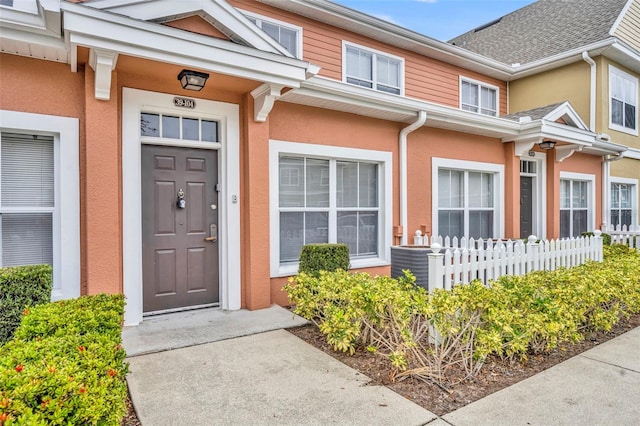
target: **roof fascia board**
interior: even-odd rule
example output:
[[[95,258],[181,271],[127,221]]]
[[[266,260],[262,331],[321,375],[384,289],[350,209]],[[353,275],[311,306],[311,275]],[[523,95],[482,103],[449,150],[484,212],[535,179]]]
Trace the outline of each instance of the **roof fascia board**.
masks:
[[[61,36],[55,37],[55,38],[50,35],[37,32],[22,31],[14,28],[8,28],[0,27],[0,38],[12,40],[16,42],[27,43],[40,46],[62,50],[66,50],[65,44]]]
[[[58,38],[61,38],[61,16],[59,4],[57,2],[49,0],[33,0],[36,7],[36,11],[28,10],[23,10],[10,7],[0,7],[1,12],[0,17],[0,27],[17,29],[22,31],[41,34]]]
[[[575,62],[582,61],[582,52],[587,51],[592,56],[598,56],[607,48],[614,44],[617,40],[614,38],[608,38],[592,44],[573,49],[559,54],[548,57],[514,68],[513,68],[511,80],[522,78],[566,65]]]
[[[224,0],[153,0],[144,2],[136,1],[120,1],[118,5],[110,5],[91,2],[87,3],[88,6],[123,15],[136,19],[147,21],[165,22],[192,15],[204,13],[223,27],[219,29],[232,39],[237,39],[248,45],[268,52],[291,56],[287,50],[250,21],[236,9]]]
[[[188,33],[167,27],[158,28],[159,26],[83,7],[65,7],[65,15],[64,26],[70,46],[81,46],[112,51],[138,57],[171,63],[187,65],[212,71],[290,87],[299,87],[300,81],[304,80],[309,63],[269,53],[221,40],[213,40],[207,37]]]
[[[513,121],[465,111],[455,108],[436,104],[415,99],[378,92],[322,77],[317,76],[301,83],[301,89],[295,89],[292,93],[361,106],[380,109],[384,111],[407,115],[414,118],[419,111],[426,111],[428,116],[427,123],[434,121],[446,122],[474,128],[480,130],[490,130],[499,135],[495,137],[505,137],[509,135],[515,135],[519,132],[520,124]],[[286,100],[286,93],[281,99]]]
[[[630,148],[628,148],[625,152],[625,153],[624,157],[627,158],[633,159],[640,160],[640,149]]]
[[[620,24],[624,18],[627,12],[631,6],[634,0],[628,0],[621,12],[612,26],[609,32],[609,35],[613,36],[617,30]]]
[[[421,54],[496,78],[507,80],[513,72],[511,67],[500,62],[447,43],[429,37],[388,22],[326,0],[257,0],[263,3],[282,9],[301,14],[326,23],[329,18],[333,18],[342,22],[341,28],[360,33],[364,30],[376,33],[380,41]]]

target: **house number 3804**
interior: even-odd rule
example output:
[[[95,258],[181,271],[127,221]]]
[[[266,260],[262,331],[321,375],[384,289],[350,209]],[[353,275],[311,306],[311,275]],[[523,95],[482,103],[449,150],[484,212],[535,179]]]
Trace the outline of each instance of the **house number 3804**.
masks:
[[[179,107],[193,109],[197,106],[195,100],[187,98],[178,97],[174,97],[174,106]]]

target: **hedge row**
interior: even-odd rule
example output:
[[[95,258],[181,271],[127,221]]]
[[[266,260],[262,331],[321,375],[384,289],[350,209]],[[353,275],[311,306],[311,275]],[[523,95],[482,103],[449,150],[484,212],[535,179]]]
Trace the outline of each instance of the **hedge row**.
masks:
[[[46,304],[24,310],[22,323],[15,332],[15,338],[0,348],[0,424],[7,426],[17,424],[58,424],[119,425],[126,412],[125,402],[127,393],[125,381],[128,366],[124,363],[125,353],[121,345],[121,327],[124,311],[124,299],[122,295],[98,295]]]
[[[34,265],[26,266],[0,268],[0,345],[12,339],[15,329],[19,326],[23,310],[28,306],[33,306],[47,302],[51,299],[52,283],[52,270],[50,265]]]
[[[373,277],[364,273],[353,274],[342,271],[331,273],[323,272],[317,277],[301,273],[285,286],[297,314],[315,322],[336,350],[354,352],[358,344],[387,357],[401,376],[407,374],[440,382],[452,381],[459,378],[447,377],[447,371],[460,370],[449,368],[455,365],[466,371],[466,377],[477,373],[485,358],[490,354],[523,360],[529,354],[552,349],[562,343],[580,341],[590,331],[609,330],[621,317],[640,312],[640,254],[623,246],[605,246],[604,262],[591,262],[575,268],[536,272],[523,277],[505,276],[486,287],[477,281],[469,285],[458,285],[451,291],[439,290],[430,294],[412,284],[413,278],[410,274],[399,280],[383,277]]]

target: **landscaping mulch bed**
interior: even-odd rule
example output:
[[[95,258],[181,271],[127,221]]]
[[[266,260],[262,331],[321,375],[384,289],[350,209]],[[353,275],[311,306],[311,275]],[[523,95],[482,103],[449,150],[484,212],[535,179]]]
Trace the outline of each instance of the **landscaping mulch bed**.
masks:
[[[445,388],[434,384],[410,378],[397,382],[391,382],[390,377],[391,369],[388,361],[381,356],[373,354],[360,347],[353,356],[340,352],[333,351],[315,325],[310,325],[287,330],[313,346],[332,356],[352,368],[371,378],[371,384],[386,386],[397,393],[436,414],[441,416],[527,378],[624,333],[640,326],[640,313],[627,319],[623,319],[609,332],[599,332],[590,334],[585,340],[576,344],[568,344],[541,355],[529,355],[527,362],[511,362],[495,357],[489,357],[478,375],[465,382]]]
[[[390,377],[391,370],[387,360],[380,356],[370,353],[360,347],[353,356],[340,352],[335,352],[326,342],[325,338],[313,324],[287,330],[296,336],[370,378],[371,384],[387,386],[399,394],[432,412],[441,416],[527,378],[624,333],[640,326],[640,313],[627,319],[623,319],[609,332],[599,332],[590,334],[585,340],[576,344],[566,345],[542,355],[530,355],[526,363],[510,362],[494,357],[490,357],[478,375],[472,379],[445,389],[437,385],[409,378],[398,382],[391,382]],[[129,397],[128,396],[127,403],[128,411],[121,426],[141,426]]]

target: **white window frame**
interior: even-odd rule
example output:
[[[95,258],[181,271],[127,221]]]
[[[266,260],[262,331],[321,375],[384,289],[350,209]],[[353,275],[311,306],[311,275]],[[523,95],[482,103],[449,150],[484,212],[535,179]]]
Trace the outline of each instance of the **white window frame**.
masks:
[[[588,181],[587,220],[588,225],[587,232],[592,231],[596,229],[595,216],[596,218],[596,186],[595,188],[596,178],[594,174],[590,174],[560,171],[560,181],[564,180],[575,181]],[[559,211],[566,210],[561,207],[562,205],[561,199],[559,199]],[[560,186],[558,188],[558,196],[561,197]],[[575,209],[571,206],[569,210],[573,211]],[[572,228],[572,221],[570,221],[571,226]]]
[[[639,115],[638,78],[631,75],[609,64],[609,95],[608,99],[609,121],[609,127],[610,129],[637,136],[639,135],[639,126],[638,121]],[[612,114],[613,112],[611,107],[612,93],[612,86],[613,88],[612,79],[613,75],[617,75],[622,78],[631,81],[635,86],[636,99],[635,100],[635,130],[612,122]]]
[[[342,81],[348,84],[381,93],[398,96],[404,96],[405,92],[405,59],[401,57],[354,43],[343,40],[342,43]],[[347,81],[348,76],[347,69],[347,47],[358,49],[366,52],[372,54],[372,82],[373,88],[368,88],[363,86],[352,84]],[[399,62],[399,87],[400,93],[396,94],[376,89],[377,81],[377,73],[376,60],[378,56],[384,57],[395,60]]]
[[[0,110],[0,130],[3,132],[44,135],[53,137],[54,149],[54,168],[55,178],[54,189],[53,234],[53,286],[51,299],[56,300],[80,297],[80,205],[79,162],[79,120],[75,118],[12,111]]]
[[[627,184],[632,186],[631,197],[631,217],[632,215],[631,229],[635,229],[638,225],[638,195],[639,181],[638,179],[618,177],[611,176],[609,179],[609,191],[611,191],[611,187],[615,184]],[[613,197],[611,193],[610,198],[609,215],[608,222],[611,222],[611,212],[613,211],[613,207],[611,205]],[[611,224],[612,230],[613,228],[613,224]]]
[[[392,199],[392,163],[393,157],[391,152],[291,142],[278,140],[270,140],[269,151],[270,205],[270,232],[271,236],[270,253],[271,277],[279,277],[295,275],[298,270],[298,263],[280,264],[280,220],[279,197],[279,160],[282,155],[296,155],[335,160],[347,160],[378,163],[379,216],[378,243],[378,257],[351,258],[351,268],[360,268],[390,265],[390,247],[392,243],[392,222],[393,218]],[[335,242],[337,224],[330,219],[329,226],[329,242]]]
[[[487,116],[492,117],[499,117],[501,112],[500,111],[500,88],[497,86],[471,78],[460,76],[459,79],[459,108],[464,111]],[[477,105],[478,110],[477,112],[465,110],[463,109],[462,86],[463,82],[473,84],[478,86],[478,97],[479,105]],[[482,108],[481,89],[483,87],[488,89],[495,90],[496,94],[496,116],[482,113]]]
[[[291,24],[287,22],[276,19],[251,12],[241,9],[237,10],[247,17],[251,18],[256,20],[256,25],[262,30],[262,22],[266,22],[273,25],[279,26],[283,28],[291,30],[296,32],[297,53],[295,57],[298,59],[303,59],[303,28],[299,26]]]
[[[494,173],[494,225],[493,223],[494,234],[492,238],[504,238],[504,187],[505,189],[504,165],[500,164],[468,161],[433,157],[432,160],[432,229],[434,237],[439,235],[438,215],[439,209],[438,203],[439,197],[439,169],[452,169],[467,172],[471,172]],[[468,238],[469,232],[468,214],[469,210],[467,199],[468,192],[465,192],[465,205],[464,209],[465,213],[464,228],[465,226],[464,236]]]

